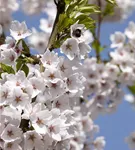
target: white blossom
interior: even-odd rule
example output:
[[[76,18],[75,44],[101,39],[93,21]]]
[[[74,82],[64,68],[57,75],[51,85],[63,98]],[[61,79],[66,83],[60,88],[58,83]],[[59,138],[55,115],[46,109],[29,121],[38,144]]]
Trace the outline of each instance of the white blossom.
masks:
[[[51,120],[49,123],[48,121],[47,127],[47,131],[48,133],[54,140],[59,141],[61,140],[60,130],[61,126],[61,120],[59,119],[55,119]]]
[[[135,132],[133,132],[125,139],[127,144],[128,144],[130,149],[133,150],[134,150],[135,146]]]
[[[24,149],[27,150],[33,150],[31,149],[35,148],[35,150],[40,150],[38,149],[43,150],[44,150],[44,144],[42,140],[42,136],[35,131],[27,131],[24,135]]]
[[[1,136],[2,139],[7,142],[11,142],[17,140],[21,138],[22,133],[21,129],[16,127],[16,126],[9,124],[8,124],[2,133]]]
[[[6,142],[4,145],[4,150],[16,150],[14,149],[18,150],[22,150],[21,146],[18,146],[20,145],[16,142]]]
[[[135,99],[134,95],[130,94],[126,94],[128,95],[125,95],[125,100],[131,104],[135,105]]]
[[[40,29],[45,32],[47,33],[51,33],[53,25],[53,20],[41,19],[40,20]]]
[[[122,47],[124,45],[125,39],[125,35],[123,33],[119,32],[116,32],[110,36],[110,40],[112,41],[111,48],[120,47]]]
[[[27,29],[27,27],[25,23],[26,22],[19,23],[21,22],[15,21],[13,21],[10,28],[11,36],[13,36],[14,39],[17,40],[23,39],[31,35],[31,31]]]
[[[69,39],[68,39],[62,44],[61,49],[60,47],[62,53],[63,53],[71,60],[73,60],[75,58],[75,54],[76,56],[79,52],[79,48],[78,43],[76,39],[71,38]]]
[[[39,54],[43,54],[45,51],[46,50],[49,38],[49,35],[44,33],[45,32],[39,32],[35,30],[36,31],[33,31],[32,35],[28,37],[28,39],[30,46],[36,50]]]
[[[94,142],[93,145],[94,143],[94,150],[103,150],[105,146],[106,142],[105,143],[104,137],[97,137]]]
[[[11,102],[12,106],[17,107],[21,106],[19,107],[25,107],[25,105],[31,101],[28,95],[29,94],[24,93],[19,87],[17,89],[16,87],[13,91],[13,94],[11,98]]]
[[[126,28],[125,32],[126,36],[130,39],[134,39],[135,38],[134,34],[135,30],[135,23],[131,21],[129,24],[128,28]]]

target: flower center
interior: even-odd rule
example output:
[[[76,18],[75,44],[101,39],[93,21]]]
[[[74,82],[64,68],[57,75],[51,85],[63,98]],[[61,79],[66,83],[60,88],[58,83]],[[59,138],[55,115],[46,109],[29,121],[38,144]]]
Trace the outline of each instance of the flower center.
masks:
[[[48,77],[52,79],[56,78],[55,77],[55,75],[53,73],[48,76]]]
[[[33,134],[29,135],[28,141],[29,140],[30,140],[34,142],[35,138],[36,138],[34,134]]]
[[[63,64],[60,68],[62,72],[64,72],[66,68],[65,68]]]
[[[14,135],[12,130],[8,131],[7,130],[7,135],[10,137]]]
[[[66,50],[73,50],[71,48],[73,47],[69,44],[66,45]]]
[[[16,103],[18,103],[22,101],[21,98],[21,96],[15,98]]]
[[[61,104],[57,101],[55,104],[57,108],[59,108]]]
[[[56,83],[50,83],[52,84],[51,87],[55,89],[56,89],[57,85]]]
[[[42,120],[38,118],[36,122],[36,123],[40,125],[44,123],[43,122]]]
[[[13,143],[12,145],[12,143],[8,143],[7,146],[7,148],[12,148]]]
[[[3,92],[2,98],[3,97],[6,99],[8,96],[8,92]]]
[[[53,132],[54,131],[54,127],[51,125],[49,128],[50,132]]]

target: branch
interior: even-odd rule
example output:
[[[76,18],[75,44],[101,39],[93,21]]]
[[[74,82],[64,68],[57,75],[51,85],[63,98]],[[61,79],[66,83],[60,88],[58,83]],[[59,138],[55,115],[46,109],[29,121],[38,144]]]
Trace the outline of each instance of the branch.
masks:
[[[99,13],[98,18],[98,25],[97,38],[99,42],[100,40],[100,33],[102,20],[102,15],[103,14]],[[101,10],[102,3],[101,5],[101,0],[98,0],[98,5],[100,8]]]
[[[51,51],[56,47],[53,45],[56,39],[56,37],[58,33],[58,27],[59,19],[60,15],[64,13],[65,9],[65,4],[64,0],[58,0],[58,2],[55,1],[57,0],[54,0],[54,2],[56,5],[57,9],[57,13],[53,27],[53,29],[49,40],[47,48]]]
[[[100,46],[100,35],[101,29],[102,19],[102,15],[100,12],[98,15],[98,23],[97,36],[97,41]],[[97,50],[96,48],[97,60],[100,61],[100,48],[99,45]],[[101,10],[102,5],[101,0],[98,0],[98,5]]]
[[[57,6],[58,2],[57,4],[56,0],[54,0],[55,5]]]

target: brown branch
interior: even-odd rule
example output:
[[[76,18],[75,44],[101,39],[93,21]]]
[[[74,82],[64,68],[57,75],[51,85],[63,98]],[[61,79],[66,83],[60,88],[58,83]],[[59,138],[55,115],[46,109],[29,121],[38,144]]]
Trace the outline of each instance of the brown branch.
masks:
[[[53,29],[49,40],[47,48],[51,51],[55,48],[54,43],[56,39],[56,37],[58,33],[58,27],[59,19],[60,15],[64,13],[65,9],[65,1],[63,0],[58,0],[58,2],[55,1],[57,0],[54,0],[54,2],[56,5],[57,9],[57,13],[53,27]]]
[[[100,38],[101,26],[103,18],[102,17],[102,13],[99,13],[98,16],[98,23],[97,36],[96,40],[97,40],[98,45],[100,45]],[[100,61],[100,46],[98,46],[98,48],[96,50],[97,60]],[[101,9],[102,5],[101,0],[96,0],[98,1],[98,5],[101,11]]]
[[[100,33],[102,21],[102,14],[100,12],[98,15],[98,25],[97,38],[99,42],[100,40]],[[100,11],[102,6],[101,0],[98,0],[98,6],[100,7]]]

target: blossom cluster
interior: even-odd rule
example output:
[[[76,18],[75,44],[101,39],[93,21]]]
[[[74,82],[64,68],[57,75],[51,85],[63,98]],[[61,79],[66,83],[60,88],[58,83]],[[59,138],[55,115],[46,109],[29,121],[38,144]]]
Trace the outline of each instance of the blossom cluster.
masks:
[[[81,102],[81,99],[85,85],[86,79],[83,75],[82,64],[80,61],[81,57],[87,54],[88,50],[83,54],[80,52],[79,45],[90,48],[86,41],[81,41],[81,33],[79,37],[75,37],[75,30],[82,32],[82,25],[74,24],[71,29],[72,37],[63,43],[61,50],[63,52],[67,52],[68,60],[63,56],[58,56],[57,53],[47,50],[43,55],[37,56],[41,62],[42,66],[39,65],[27,64],[29,71],[27,77],[24,71],[20,70],[17,71],[17,61],[23,53],[22,39],[23,39],[31,35],[31,33],[24,22],[13,21],[11,25],[10,32],[13,38],[9,37],[6,38],[6,43],[0,46],[0,63],[11,66],[14,70],[15,74],[2,73],[0,81],[0,105],[1,119],[0,128],[2,129],[0,133],[0,148],[6,150],[29,150],[62,149],[86,149],[92,147],[96,150],[102,150],[105,145],[104,137],[97,137],[94,141],[94,134],[99,130],[98,126],[94,124],[93,120],[91,119],[89,110],[87,107],[86,103]],[[79,47],[77,52],[77,50],[75,46]]]
[[[99,114],[107,114],[116,111],[117,107],[121,102],[125,94],[123,88],[134,86],[135,80],[135,49],[134,45],[135,41],[135,22],[130,22],[124,33],[116,32],[110,36],[111,46],[114,50],[109,53],[110,59],[109,61],[105,62],[100,58],[89,58],[89,53],[92,49],[90,45],[94,40],[92,33],[83,25],[77,22],[70,27],[70,36],[61,44],[59,53],[57,53],[48,49],[48,42],[51,34],[56,12],[56,7],[53,1],[41,0],[21,0],[20,5],[25,13],[29,15],[37,14],[41,12],[46,14],[46,19],[41,19],[39,28],[43,31],[39,32],[34,28],[29,30],[25,22],[12,21],[10,28],[10,36],[6,37],[4,44],[0,45],[0,115],[0,150],[85,150],[91,149],[98,150],[103,150],[106,144],[104,136],[96,137],[96,133],[99,132],[99,127],[93,123]],[[7,0],[9,1],[0,0],[0,38],[5,28],[10,25],[12,11],[18,11],[19,5],[16,0]],[[105,19],[110,22],[109,18],[114,21],[126,18],[128,14],[128,10],[134,8],[135,4],[134,0],[117,0],[118,7],[114,8],[114,16]],[[125,139],[131,149],[135,149],[135,135],[133,131],[130,136]],[[31,48],[37,49],[38,55],[32,55],[28,49],[33,49]],[[105,1],[99,0],[101,3],[101,9],[105,9],[106,5]],[[132,99],[131,103],[135,103],[134,95]],[[28,38],[28,44],[26,44],[25,38]],[[4,68],[9,67],[10,69],[5,71]],[[96,1],[89,0],[90,4]],[[36,64],[32,59],[33,58],[37,60]],[[12,72],[9,72],[11,68]]]
[[[105,113],[107,112],[115,111],[117,105],[120,103],[124,93],[123,94],[122,89],[125,87],[134,86],[135,80],[135,64],[134,60],[135,60],[134,39],[135,24],[134,22],[130,22],[124,33],[120,32],[116,32],[110,36],[110,40],[112,41],[111,48],[115,48],[115,50],[109,53],[110,57],[110,61],[108,62],[101,62],[99,63],[97,59],[92,57],[93,58],[89,58],[85,59],[83,66],[84,77],[88,80],[85,84],[84,96],[86,99],[90,97],[92,100],[89,104],[92,110],[93,111]],[[132,103],[134,102],[132,99]],[[97,107],[96,109],[94,108]]]

